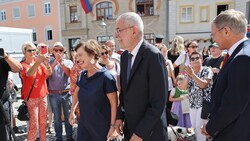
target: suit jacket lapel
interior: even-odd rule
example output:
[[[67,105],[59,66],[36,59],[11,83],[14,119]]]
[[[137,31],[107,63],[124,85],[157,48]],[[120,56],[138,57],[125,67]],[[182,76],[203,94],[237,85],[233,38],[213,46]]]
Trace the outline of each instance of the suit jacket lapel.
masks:
[[[136,56],[134,57],[136,57],[134,61],[133,65],[131,69],[129,80],[128,81],[128,85],[130,81],[134,74],[140,63],[142,59],[142,54],[146,46],[146,42],[144,40],[142,44],[143,45],[141,45],[139,50]]]

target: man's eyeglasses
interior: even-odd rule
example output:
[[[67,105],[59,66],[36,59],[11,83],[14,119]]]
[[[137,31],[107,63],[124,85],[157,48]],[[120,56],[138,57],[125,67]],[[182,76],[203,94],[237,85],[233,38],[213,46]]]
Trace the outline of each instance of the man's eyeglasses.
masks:
[[[25,51],[30,52],[35,52],[37,50],[35,49],[28,49]]]
[[[223,27],[221,28],[215,32],[210,34],[210,37],[213,38],[216,33],[220,31],[224,28],[226,27]]]
[[[117,28],[115,31],[115,34],[119,34],[123,31],[134,27],[135,26],[131,26],[121,29]]]
[[[108,52],[104,52],[100,54],[103,56],[104,54],[108,55]]]
[[[63,49],[54,49],[55,52],[60,52],[58,51],[63,52]]]
[[[199,47],[197,46],[189,46],[189,47],[194,49]]]
[[[200,59],[200,57],[191,57],[190,60],[192,61],[196,61]]]

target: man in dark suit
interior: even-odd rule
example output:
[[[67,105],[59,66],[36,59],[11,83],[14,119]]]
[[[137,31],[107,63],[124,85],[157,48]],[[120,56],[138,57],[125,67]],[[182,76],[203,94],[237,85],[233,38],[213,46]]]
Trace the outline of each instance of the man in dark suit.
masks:
[[[115,35],[121,47],[126,50],[121,56],[121,66],[120,79],[121,83],[120,102],[117,115],[116,128],[119,133],[123,132],[125,136],[125,140],[136,141],[164,141],[164,133],[166,132],[163,126],[163,118],[161,118],[162,113],[163,113],[166,101],[166,95],[168,91],[167,72],[164,59],[160,52],[157,48],[143,40],[143,23],[141,17],[135,13],[129,12],[121,15],[117,18],[116,24]],[[122,126],[124,121],[124,127]]]
[[[207,124],[202,126],[202,133],[208,137],[212,137],[214,141],[249,141],[250,139],[250,81],[250,41],[246,38],[247,22],[243,13],[239,11],[231,10],[227,10],[218,15],[212,22],[212,30],[211,35],[216,43],[218,43],[220,49],[227,49],[228,51],[229,57],[221,70],[213,87],[211,98],[211,103],[210,107],[211,113],[210,119]]]

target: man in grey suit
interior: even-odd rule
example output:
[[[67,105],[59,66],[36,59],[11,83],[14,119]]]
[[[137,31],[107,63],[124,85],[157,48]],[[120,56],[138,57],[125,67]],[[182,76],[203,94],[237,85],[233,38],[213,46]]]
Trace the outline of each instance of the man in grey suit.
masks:
[[[149,141],[164,141],[164,133],[166,132],[163,126],[163,118],[161,118],[162,113],[163,113],[166,101],[166,95],[168,91],[167,76],[167,72],[164,59],[159,50],[154,46],[143,40],[143,22],[140,16],[135,13],[129,12],[123,14],[118,17],[116,23],[115,36],[119,43],[120,47],[126,50],[121,56],[121,69],[120,78],[121,82],[120,103],[118,109],[117,115],[116,128],[119,133],[123,132],[125,136],[125,140],[136,141],[140,141],[144,140]],[[124,127],[122,126],[124,121]]]
[[[202,133],[210,138],[212,137],[214,141],[249,141],[250,139],[250,95],[250,41],[246,38],[247,22],[243,13],[239,11],[231,10],[227,10],[218,15],[212,22],[212,32],[211,34],[215,42],[218,43],[220,49],[227,49],[228,51],[229,57],[225,63],[219,73],[212,90],[211,97],[211,103],[210,108],[211,114],[210,119],[207,124],[202,126]]]

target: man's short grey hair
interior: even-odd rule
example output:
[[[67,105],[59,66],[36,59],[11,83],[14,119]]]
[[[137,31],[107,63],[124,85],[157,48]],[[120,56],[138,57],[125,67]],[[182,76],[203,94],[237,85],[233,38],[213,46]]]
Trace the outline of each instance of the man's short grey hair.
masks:
[[[227,26],[231,28],[232,29],[234,33],[239,34],[246,34],[247,28],[247,21],[245,17],[244,13],[243,13],[239,11],[233,10],[235,9],[232,9],[221,12],[213,21],[212,21],[218,29],[220,29]]]
[[[121,15],[117,18],[117,21],[122,20],[123,20],[125,25],[132,26],[137,26],[139,30],[140,33],[143,34],[144,27],[143,22],[141,18],[137,13],[131,12],[127,12]]]
[[[111,43],[115,44],[115,40],[114,39],[110,39],[105,42],[107,43],[111,42]]]

